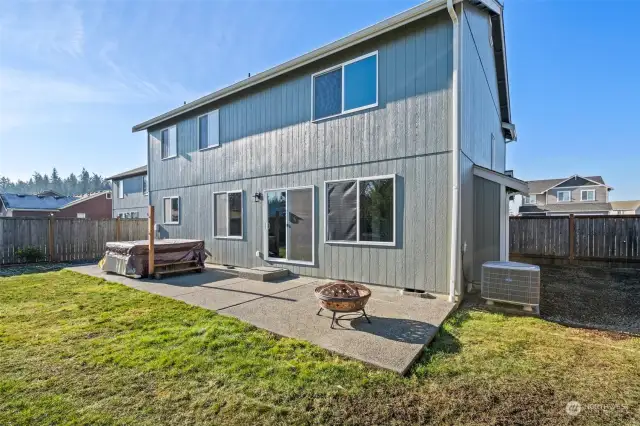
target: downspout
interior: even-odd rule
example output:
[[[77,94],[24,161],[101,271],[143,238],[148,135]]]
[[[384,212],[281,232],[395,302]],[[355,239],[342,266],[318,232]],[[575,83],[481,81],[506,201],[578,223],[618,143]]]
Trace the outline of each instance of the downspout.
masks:
[[[459,154],[460,150],[459,131],[459,113],[458,109],[459,97],[458,76],[459,78],[459,20],[453,5],[453,0],[447,0],[447,9],[452,20],[453,26],[453,61],[452,84],[452,110],[450,122],[451,126],[452,144],[452,188],[451,227],[450,254],[450,265],[449,302],[455,302],[455,293],[459,277],[458,265],[459,251],[459,206],[460,202],[459,197],[460,193],[459,189],[460,173]]]

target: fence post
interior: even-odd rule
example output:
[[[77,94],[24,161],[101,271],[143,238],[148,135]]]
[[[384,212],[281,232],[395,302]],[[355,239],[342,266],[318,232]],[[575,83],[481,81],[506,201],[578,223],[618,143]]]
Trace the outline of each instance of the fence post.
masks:
[[[574,260],[575,256],[575,218],[574,214],[570,214],[569,219],[569,263],[572,264]]]
[[[55,231],[54,233],[55,225],[55,217],[50,215],[48,226],[48,243],[49,259],[50,263],[55,261]]]
[[[120,217],[116,217],[116,224],[115,235],[115,239],[116,241],[120,241],[121,230],[120,225]]]
[[[150,204],[148,212],[148,244],[149,242],[148,250],[149,254],[148,263],[148,275],[153,276],[155,269],[155,227],[154,222],[155,218],[154,211],[154,206]]]

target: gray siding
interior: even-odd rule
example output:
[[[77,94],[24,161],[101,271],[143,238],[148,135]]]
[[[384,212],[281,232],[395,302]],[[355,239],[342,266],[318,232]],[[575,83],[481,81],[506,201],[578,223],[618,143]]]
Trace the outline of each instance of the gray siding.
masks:
[[[162,197],[180,196],[180,225],[162,224],[161,206],[156,210],[156,221],[161,224],[160,237],[203,238],[210,253],[208,262],[253,267],[267,264],[255,255],[256,251],[264,252],[264,202],[254,203],[253,194],[268,189],[314,185],[316,205],[315,212],[315,266],[299,266],[283,264],[295,273],[309,276],[351,280],[403,288],[414,288],[443,293],[447,292],[449,212],[449,173],[450,153],[446,153],[402,159],[255,178],[152,192],[153,205],[162,206]],[[397,174],[396,247],[356,246],[324,243],[325,219],[324,181],[330,180],[391,174]],[[219,239],[213,237],[213,192],[239,189],[244,190],[244,236],[242,240]]]
[[[536,204],[558,204],[557,193],[559,191],[571,191],[571,203],[581,203],[581,191],[586,190],[595,189],[595,202],[600,203],[607,203],[607,188],[603,186],[586,186],[584,187],[560,187],[549,190],[546,197],[543,195],[537,195]],[[567,204],[567,202],[561,202],[561,204]],[[539,197],[542,200],[538,200]]]
[[[464,284],[469,284],[472,278],[472,274],[474,254],[474,185],[473,162],[464,154],[459,158],[461,159],[460,166],[461,171],[460,182],[460,199],[461,212],[460,229],[461,237],[460,241],[463,248],[466,243],[466,248],[462,260],[462,267]]]
[[[113,190],[112,191],[112,217],[117,217],[119,213],[137,212],[140,218],[144,218],[147,217],[148,207],[148,196],[142,192],[141,185],[139,192],[124,193],[124,198],[118,198],[117,185],[118,180],[114,180],[112,183]],[[141,176],[136,176],[135,179],[141,179]]]
[[[496,66],[493,54],[493,48],[490,43],[490,19],[488,14],[465,2],[462,9],[461,26],[462,49],[461,54],[461,93],[460,97],[461,107],[461,149],[471,161],[478,165],[503,173],[505,169],[505,162],[506,146],[502,131],[500,114],[496,72]],[[495,139],[493,150],[491,139],[492,133]]]
[[[484,262],[500,260],[500,185],[482,178],[474,176],[474,207],[473,211],[474,231],[474,245],[473,266],[472,275],[468,278],[472,281],[480,281],[481,277],[481,267]]]
[[[316,186],[316,259],[313,267],[287,265],[294,273],[445,293],[447,289],[449,257],[450,167],[449,103],[452,66],[452,28],[449,16],[442,12],[308,68],[292,76],[222,104],[211,106],[220,110],[221,147],[198,152],[196,136],[196,114],[177,123],[178,158],[164,160],[160,158],[159,128],[151,129],[149,140],[149,171],[152,203],[157,207],[156,220],[162,221],[161,197],[177,195],[181,197],[181,220],[179,225],[162,225],[161,236],[205,239],[211,262],[253,267],[266,264],[255,253],[264,251],[263,203],[255,203],[252,195],[266,189],[311,185]],[[353,246],[325,244],[324,236],[324,180],[372,176],[397,174],[397,247]],[[378,49],[379,73],[379,107],[315,123],[311,122],[311,73]],[[245,234],[243,240],[213,239],[212,192],[244,189],[245,211]]]

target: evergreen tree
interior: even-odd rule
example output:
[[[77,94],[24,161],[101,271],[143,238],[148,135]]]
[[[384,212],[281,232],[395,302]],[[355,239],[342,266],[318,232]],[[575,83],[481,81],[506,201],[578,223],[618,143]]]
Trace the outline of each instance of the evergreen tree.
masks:
[[[88,172],[84,167],[81,172],[79,181],[80,183],[80,193],[85,194],[89,192],[90,192],[90,176]]]
[[[78,192],[78,180],[74,173],[71,173],[67,179],[65,179],[65,191],[66,195],[76,195]]]
[[[54,167],[51,174],[51,189],[59,193],[63,193],[63,189],[62,180],[59,175],[56,168]]]
[[[49,178],[47,174],[45,174],[44,173],[43,178],[42,182],[43,186],[42,192],[43,191],[50,189],[50,182]]]

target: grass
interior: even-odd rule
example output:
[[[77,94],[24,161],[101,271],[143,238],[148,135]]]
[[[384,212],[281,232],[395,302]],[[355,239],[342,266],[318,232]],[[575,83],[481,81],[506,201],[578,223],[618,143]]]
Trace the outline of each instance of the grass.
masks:
[[[416,424],[420,423],[567,424],[640,423],[640,339],[622,335],[567,328],[535,318],[510,317],[477,311],[460,310],[447,321],[436,340],[406,379],[335,355],[305,342],[277,337],[232,318],[91,277],[65,271],[0,279],[0,424],[294,424]],[[579,401],[585,409],[576,417],[567,416],[565,406],[571,400]]]

